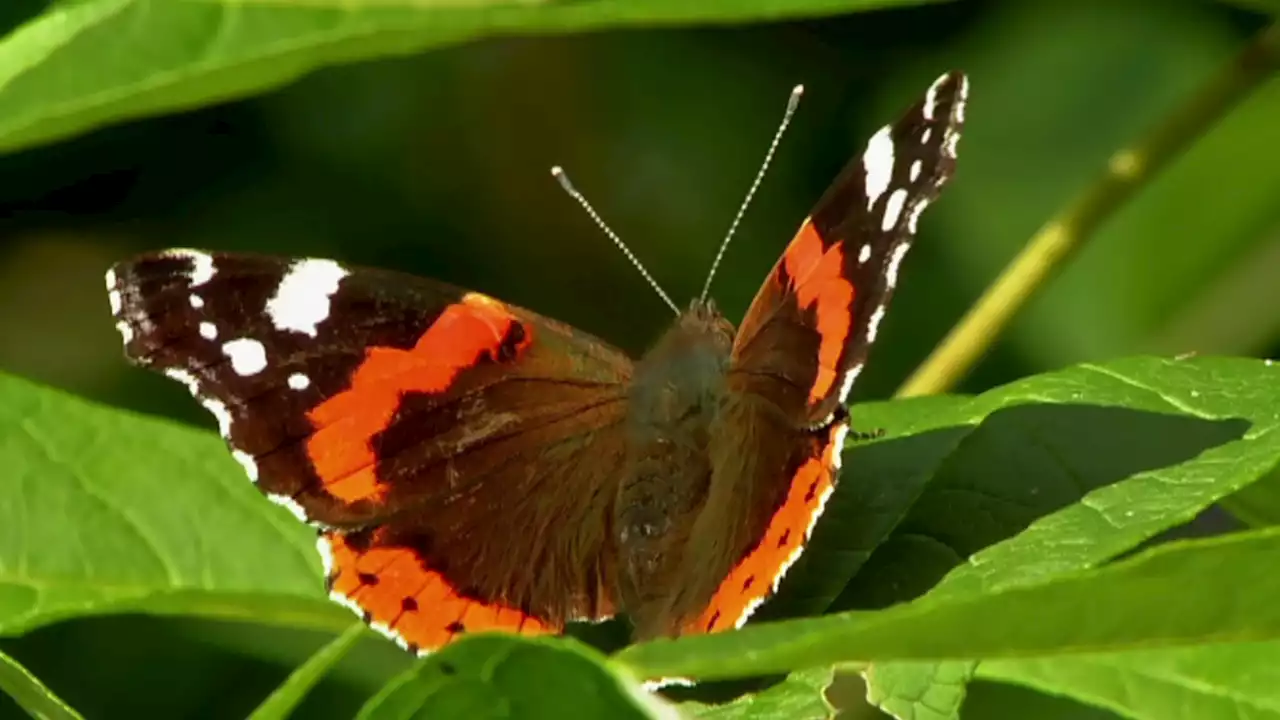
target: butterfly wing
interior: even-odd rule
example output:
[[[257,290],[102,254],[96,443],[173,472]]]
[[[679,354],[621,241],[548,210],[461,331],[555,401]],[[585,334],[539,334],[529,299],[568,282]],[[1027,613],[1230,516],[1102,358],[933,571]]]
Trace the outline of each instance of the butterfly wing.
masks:
[[[214,414],[229,447],[261,491],[322,531],[319,543],[333,597],[356,610],[376,628],[417,650],[433,650],[464,630],[554,631],[570,620],[604,618],[614,612],[610,515],[624,452],[622,422],[631,362],[625,355],[583,332],[485,296],[395,272],[344,267],[332,261],[169,250],[118,263],[107,275],[109,296],[128,359],[180,381]]]
[[[707,512],[698,522],[735,528],[727,547],[745,549],[700,616],[687,629],[705,632],[737,626],[768,596],[800,553],[835,483],[847,420],[842,406],[874,340],[897,281],[900,264],[914,237],[919,216],[953,174],[968,88],[966,76],[954,72],[941,76],[898,121],[874,134],[863,154],[847,165],[804,222],[755,297],[735,337],[728,379],[730,401],[711,437],[713,474]]]
[[[862,155],[851,160],[807,217],[753,300],[735,339],[732,371],[744,390],[765,395],[810,428],[828,424],[836,408],[845,400],[875,338],[897,282],[900,264],[914,239],[919,216],[954,173],[958,140],[963,124],[968,82],[962,73],[949,73],[939,78],[897,122],[879,129]]]

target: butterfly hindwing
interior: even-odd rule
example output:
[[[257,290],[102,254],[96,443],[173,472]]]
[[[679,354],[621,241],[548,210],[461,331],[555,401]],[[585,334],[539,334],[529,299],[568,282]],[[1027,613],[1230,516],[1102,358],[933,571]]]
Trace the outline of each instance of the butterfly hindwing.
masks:
[[[400,273],[344,267],[334,262],[169,249],[115,265],[106,278],[112,307],[129,359],[181,381],[214,415],[232,451],[262,492],[322,530],[320,544],[335,596],[363,609],[365,619],[418,649],[432,649],[467,627],[500,627],[531,632],[557,628],[568,620],[601,618],[614,612],[608,523],[624,452],[622,421],[631,363],[621,352],[562,324],[494,299]]]

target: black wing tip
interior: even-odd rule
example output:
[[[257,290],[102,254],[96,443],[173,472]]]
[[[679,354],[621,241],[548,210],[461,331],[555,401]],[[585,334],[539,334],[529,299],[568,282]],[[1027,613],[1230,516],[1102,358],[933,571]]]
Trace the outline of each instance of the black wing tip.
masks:
[[[165,341],[157,320],[162,305],[170,301],[175,292],[188,297],[188,302],[194,305],[203,302],[194,296],[193,288],[208,281],[214,274],[214,256],[206,251],[183,248],[173,248],[146,252],[115,263],[104,273],[108,300],[117,331],[121,334],[126,358],[137,365],[151,365],[151,356]]]
[[[965,107],[967,103],[969,90],[969,76],[961,70],[950,70],[939,76],[930,86],[921,102],[921,111],[927,121],[938,119],[938,110],[942,109],[945,113],[946,123],[957,128],[963,124]]]

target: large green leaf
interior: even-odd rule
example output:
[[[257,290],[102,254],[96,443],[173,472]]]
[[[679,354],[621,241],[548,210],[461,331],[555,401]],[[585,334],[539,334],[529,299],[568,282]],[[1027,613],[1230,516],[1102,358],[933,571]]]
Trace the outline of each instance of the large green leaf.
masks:
[[[736,632],[654,641],[624,649],[614,657],[647,678],[683,676],[708,679],[768,674],[804,667],[898,659],[930,660],[1045,657],[1137,649],[1280,639],[1280,604],[1273,601],[1280,590],[1280,573],[1273,572],[1280,547],[1280,528],[1167,544],[1102,568],[1076,572],[1041,582],[975,594],[929,597],[882,611],[844,613],[823,617],[762,624]]]
[[[630,679],[617,672],[602,655],[571,639],[479,635],[454,643],[405,672],[365,705],[359,717],[365,720],[398,720],[408,718],[563,718],[569,707],[577,717],[622,718],[676,717],[673,709]]]
[[[0,475],[5,501],[0,504],[0,634],[17,634],[71,616],[130,611],[191,614],[340,630],[350,623],[350,614],[324,599],[313,534],[282,509],[274,508],[252,487],[215,435],[91,403],[0,373]]]
[[[1068,695],[1113,710],[1126,717],[1156,720],[1197,720],[1201,718],[1235,718],[1251,720],[1280,720],[1280,642],[1270,641],[1159,650],[1151,650],[1034,660],[1007,660],[983,661],[977,670],[980,677],[1022,684],[1054,694]]]
[[[1267,444],[1258,450],[1261,460],[1204,484],[1200,453],[1237,441],[1224,454],[1254,450],[1258,429],[1276,425],[1270,394],[1280,393],[1280,372],[1257,361],[1208,359],[1177,361],[1136,358],[1100,365],[1087,365],[1023,380],[974,397],[937,397],[859,405],[852,410],[856,425],[888,430],[882,441],[857,445],[846,451],[840,485],[807,551],[758,618],[780,617],[823,609],[850,575],[858,574],[835,603],[835,609],[871,609],[919,596],[970,555],[1019,534],[1040,518],[1071,507],[1087,494],[1136,476],[1140,481],[1096,497],[1120,516],[1115,525],[1081,525],[1094,510],[1080,506],[1062,516],[1062,524],[1031,536],[1039,543],[1060,535],[1075,557],[1044,557],[1040,546],[1012,545],[1031,557],[1053,561],[1044,565],[1018,558],[1021,573],[1051,572],[1055,566],[1082,567],[1115,555],[1196,514],[1208,504],[1257,478],[1274,446]]]
[[[684,0],[580,0],[565,2],[518,0],[400,0],[283,2],[276,0],[83,0],[72,3],[59,3],[0,42],[0,152],[45,143],[110,122],[201,105],[270,89],[323,65],[411,52],[496,34],[562,32],[635,25],[736,22],[822,15],[895,5],[918,4],[923,0],[739,0],[709,4]]]
[[[1002,539],[1010,538],[954,571],[934,592],[941,594],[973,592],[1101,563],[1195,516],[1208,505],[1249,484],[1276,466],[1276,398],[1280,396],[1280,370],[1257,361],[1170,361],[1135,359],[1100,365],[1088,365],[1021,381],[948,408],[936,404],[926,428],[985,420],[936,467],[925,491],[835,604],[838,609],[880,607],[920,594],[968,556]],[[961,668],[938,668],[927,663],[874,667],[869,676],[869,696],[897,716],[946,717],[954,715],[963,697]],[[955,698],[945,709],[936,698]],[[946,680],[931,690],[935,676]]]

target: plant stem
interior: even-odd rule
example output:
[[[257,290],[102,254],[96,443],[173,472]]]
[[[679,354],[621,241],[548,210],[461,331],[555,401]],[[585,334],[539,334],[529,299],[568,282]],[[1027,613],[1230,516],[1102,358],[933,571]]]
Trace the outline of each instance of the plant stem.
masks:
[[[304,664],[299,667],[249,716],[251,720],[270,720],[289,717],[306,695],[354,646],[367,630],[362,622],[354,622],[344,631],[311,656]]]
[[[944,392],[954,386],[985,353],[1015,315],[1064,263],[1117,209],[1269,77],[1280,65],[1280,22],[1274,22],[1262,31],[1228,64],[1182,106],[1167,117],[1144,138],[1112,155],[1103,175],[1055,217],[1043,226],[927,359],[897,391],[899,398]]]

